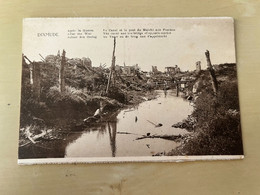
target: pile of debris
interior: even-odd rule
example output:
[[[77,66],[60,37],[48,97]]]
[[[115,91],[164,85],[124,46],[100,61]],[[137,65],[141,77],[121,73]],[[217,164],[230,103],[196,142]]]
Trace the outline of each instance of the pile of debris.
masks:
[[[44,128],[41,130],[37,130],[40,128],[37,126],[30,125],[20,129],[20,136],[19,147],[23,147],[30,144],[35,144],[41,141],[42,140],[55,140],[62,139],[60,134],[53,130],[54,129],[48,129]]]
[[[186,129],[188,131],[193,131],[195,127],[196,123],[196,119],[190,115],[188,117],[181,122],[179,122],[177,123],[172,125],[172,127],[177,128]]]

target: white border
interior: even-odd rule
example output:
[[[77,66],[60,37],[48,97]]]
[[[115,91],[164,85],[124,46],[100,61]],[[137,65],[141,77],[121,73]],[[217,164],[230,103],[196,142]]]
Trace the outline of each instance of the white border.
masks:
[[[98,20],[102,19],[103,20],[115,20],[113,19],[120,20],[142,20],[186,20],[184,19],[193,20],[224,20],[222,19],[228,20],[232,20],[233,24],[234,23],[234,19],[233,17],[225,16],[221,16],[219,17],[31,17],[23,18],[23,27],[25,21],[36,20],[86,20],[84,19]]]
[[[102,157],[82,158],[83,157],[76,158],[78,157],[72,158],[51,158],[29,159],[18,159],[18,165],[24,165],[45,164],[69,164],[90,163],[114,163],[135,162],[180,162],[193,161],[218,160],[235,160],[244,159],[244,155],[217,155],[201,156],[197,155],[199,156],[165,156],[143,157],[114,157],[116,158],[109,157]]]

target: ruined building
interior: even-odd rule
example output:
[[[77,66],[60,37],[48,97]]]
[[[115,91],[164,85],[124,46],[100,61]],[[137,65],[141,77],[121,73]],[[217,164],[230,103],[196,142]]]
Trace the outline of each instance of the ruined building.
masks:
[[[92,67],[92,62],[90,58],[87,58],[83,57],[82,60],[82,65],[86,67]]]
[[[175,73],[180,73],[180,68],[177,66],[179,65],[175,65]]]
[[[157,74],[159,72],[157,68],[157,66],[152,66],[152,72],[153,74]]]
[[[173,67],[165,67],[165,70],[166,74],[175,74],[175,68]]]
[[[180,73],[180,67],[179,69],[178,65],[173,66],[175,67],[165,67],[165,72],[169,77],[169,75],[173,75],[179,73]]]
[[[126,75],[131,76],[135,75],[136,71],[140,70],[139,69],[138,64],[130,66],[126,66],[124,63],[124,66],[121,66],[117,65],[116,64],[115,69],[118,73]]]
[[[122,67],[118,65],[115,65],[115,71],[121,74],[122,72]]]
[[[198,74],[201,70],[201,61],[197,61],[196,64],[196,71]]]

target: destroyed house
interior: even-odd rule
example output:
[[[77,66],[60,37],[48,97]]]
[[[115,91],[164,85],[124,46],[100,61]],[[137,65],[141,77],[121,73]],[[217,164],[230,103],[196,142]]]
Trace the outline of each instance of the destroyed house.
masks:
[[[152,72],[153,74],[157,74],[159,72],[157,68],[157,66],[152,66]]]
[[[201,61],[197,61],[196,64],[196,72],[200,72],[201,70]]]
[[[165,67],[165,71],[166,75],[169,75],[167,76],[172,75],[173,75],[180,72],[180,67],[179,69],[178,65],[173,66],[175,67]]]
[[[125,66],[127,65],[122,66],[116,65],[115,68],[116,71],[122,74],[130,76],[135,74],[137,70],[138,71],[139,70],[138,65],[137,63],[136,65],[130,66]]]

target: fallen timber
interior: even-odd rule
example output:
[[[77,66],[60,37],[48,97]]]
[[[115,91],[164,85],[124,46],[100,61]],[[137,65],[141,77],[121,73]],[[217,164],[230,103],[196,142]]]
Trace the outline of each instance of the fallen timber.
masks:
[[[141,137],[136,138],[136,140],[139,140],[149,138],[153,138],[151,139],[157,138],[169,140],[180,142],[185,136],[179,135],[152,135],[146,136],[148,135],[144,135]]]

